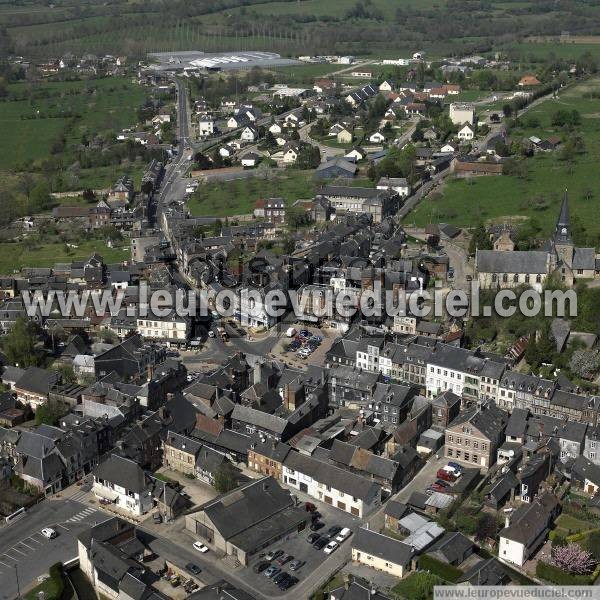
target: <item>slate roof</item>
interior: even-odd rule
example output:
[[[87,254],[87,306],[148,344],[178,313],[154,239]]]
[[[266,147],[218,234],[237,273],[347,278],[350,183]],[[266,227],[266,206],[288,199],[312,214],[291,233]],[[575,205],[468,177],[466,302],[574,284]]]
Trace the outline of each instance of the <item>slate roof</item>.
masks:
[[[397,519],[401,519],[407,512],[409,510],[406,504],[400,502],[395,500],[390,500],[385,504],[384,515]]]
[[[502,274],[506,273],[545,274],[549,272],[549,266],[548,253],[543,251],[515,251],[509,252],[489,250],[478,250],[476,254],[476,271],[483,273],[491,273]]]
[[[580,455],[575,460],[571,468],[572,472],[578,476],[582,481],[586,479],[590,481],[595,485],[600,486],[600,466],[592,462],[584,456]]]
[[[447,532],[429,548],[428,553],[447,563],[461,563],[463,557],[468,550],[473,547],[473,543],[465,536],[459,532]]]
[[[468,423],[477,429],[491,441],[497,440],[501,437],[508,420],[508,413],[499,408],[495,404],[491,403],[480,407],[475,406],[463,411],[450,423],[449,428],[453,429],[461,424]]]
[[[405,567],[410,564],[413,553],[412,547],[396,539],[376,532],[372,530],[361,527],[352,538],[352,548],[367,554],[397,565],[401,565]]]
[[[150,479],[139,465],[134,461],[117,455],[113,455],[97,466],[93,471],[94,475],[97,479],[101,479],[122,487],[133,492],[140,493],[147,489],[150,484]]]
[[[266,413],[265,412],[241,405],[236,404],[233,409],[231,416],[232,420],[236,420],[241,422],[250,424],[275,433],[280,434],[284,432],[288,425],[288,421],[278,416]]]
[[[380,485],[364,477],[319,460],[301,454],[297,452],[290,452],[284,461],[284,465],[288,468],[310,476],[315,480],[326,484],[337,490],[348,494],[356,498],[363,500],[369,500],[380,491]]]
[[[552,493],[546,493],[534,499],[531,503],[522,505],[515,511],[510,520],[510,524],[500,532],[500,536],[523,544],[527,547],[534,543],[539,537],[548,527],[551,515],[558,504],[557,498]]]
[[[51,386],[59,380],[59,373],[36,367],[29,367],[22,376],[15,384],[15,388],[26,392],[33,393],[40,395],[47,395]]]
[[[489,585],[490,586],[503,584],[509,580],[507,573],[500,562],[495,558],[491,558],[480,562],[464,573],[457,583],[462,583],[467,582],[475,586]]]
[[[265,477],[261,479],[252,481],[203,505],[200,510],[209,518],[224,539],[228,540],[258,523],[273,517],[286,508],[293,506],[293,500],[289,491],[282,488],[273,477]]]

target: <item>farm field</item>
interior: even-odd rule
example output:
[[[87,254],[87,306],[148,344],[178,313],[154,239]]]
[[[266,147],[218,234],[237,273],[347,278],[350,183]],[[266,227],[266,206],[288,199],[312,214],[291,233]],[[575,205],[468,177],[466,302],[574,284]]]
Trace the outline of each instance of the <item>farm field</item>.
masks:
[[[189,200],[188,207],[193,216],[208,216],[223,217],[253,213],[256,201],[261,198],[281,197],[285,199],[288,205],[299,198],[313,198],[316,187],[316,183],[312,180],[312,173],[290,170],[283,175],[279,175],[267,178],[254,177],[226,182],[213,183],[199,186],[196,193]]]
[[[467,180],[449,179],[439,196],[426,198],[406,220],[422,227],[430,222],[447,222],[463,227],[474,227],[481,222],[492,223],[516,222],[525,218],[535,219],[539,224],[543,235],[548,236],[554,228],[564,190],[568,190],[576,241],[597,245],[600,241],[600,222],[597,217],[600,206],[600,196],[597,192],[600,182],[598,166],[600,159],[600,113],[598,109],[598,100],[589,96],[591,92],[600,92],[600,77],[567,89],[557,100],[549,99],[526,112],[525,121],[533,117],[539,119],[540,127],[511,131],[511,136],[518,138],[535,134],[539,137],[563,134],[560,129],[551,125],[551,117],[558,109],[579,110],[583,122],[579,128],[585,144],[586,154],[576,156],[572,166],[559,159],[559,153],[539,154],[527,160],[528,170],[527,177],[522,179],[515,176],[496,176],[475,178]]]
[[[95,252],[101,255],[107,263],[117,263],[128,259],[130,255],[130,250],[126,242],[120,242],[116,248],[108,248],[103,240],[82,240],[76,244],[78,248],[68,248],[63,242],[45,243],[39,243],[29,240],[18,242],[0,242],[0,274],[8,275],[23,267],[49,267],[58,262],[69,262],[86,259]]]

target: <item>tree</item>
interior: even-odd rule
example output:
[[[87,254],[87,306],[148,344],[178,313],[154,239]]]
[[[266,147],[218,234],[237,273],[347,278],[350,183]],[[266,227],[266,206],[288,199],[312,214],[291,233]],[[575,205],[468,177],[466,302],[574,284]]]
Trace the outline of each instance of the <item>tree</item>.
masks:
[[[474,255],[479,248],[481,250],[486,249],[491,249],[492,247],[491,240],[485,227],[482,222],[475,230],[471,238],[469,246],[469,254]]]
[[[478,541],[484,541],[487,539],[495,539],[498,529],[498,522],[491,514],[485,513],[478,519],[475,534],[475,539]]]
[[[49,191],[48,185],[45,181],[40,181],[32,188],[29,199],[29,209],[33,212],[41,212],[46,210],[51,206],[52,200]]]
[[[570,543],[565,546],[553,547],[550,564],[567,572],[573,574],[585,575],[592,572],[596,565],[596,561],[590,552],[583,549],[578,543]]]
[[[227,461],[220,465],[215,473],[213,486],[218,493],[225,493],[237,488],[237,483],[236,474],[233,465]]]
[[[598,370],[600,366],[600,351],[596,350],[580,349],[574,351],[569,362],[569,367],[572,373],[586,379],[591,379]]]
[[[37,407],[35,414],[35,424],[38,425],[45,424],[54,426],[58,423],[59,419],[69,412],[68,406],[61,403],[53,401],[49,401]]]
[[[12,329],[5,338],[3,346],[6,355],[10,364],[17,365],[22,368],[39,365],[41,361],[36,346],[38,340],[37,333],[37,328],[34,322],[24,317],[20,317],[16,320]]]

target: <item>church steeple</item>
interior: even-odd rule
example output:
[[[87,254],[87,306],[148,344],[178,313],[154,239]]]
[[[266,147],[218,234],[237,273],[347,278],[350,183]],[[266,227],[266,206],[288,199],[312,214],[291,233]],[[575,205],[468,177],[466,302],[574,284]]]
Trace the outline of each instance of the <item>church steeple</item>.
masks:
[[[560,214],[556,226],[554,240],[555,244],[572,244],[568,202],[568,194],[566,188],[562,202]]]
[[[565,190],[560,213],[556,226],[553,242],[554,249],[558,260],[568,267],[572,266],[574,251],[574,244],[571,237],[571,230],[569,214],[567,189]]]

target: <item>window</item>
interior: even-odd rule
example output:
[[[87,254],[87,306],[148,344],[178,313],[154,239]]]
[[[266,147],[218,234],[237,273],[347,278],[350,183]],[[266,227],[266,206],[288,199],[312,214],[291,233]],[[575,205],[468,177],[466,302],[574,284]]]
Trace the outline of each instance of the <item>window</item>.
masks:
[[[474,454],[472,457],[472,462],[474,463],[478,463],[478,455]]]
[[[452,448],[448,448],[447,451],[447,456],[449,457],[453,457],[453,450]]]
[[[452,435],[448,435],[448,440],[449,442],[453,442],[453,437]]]

